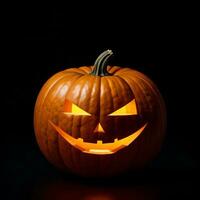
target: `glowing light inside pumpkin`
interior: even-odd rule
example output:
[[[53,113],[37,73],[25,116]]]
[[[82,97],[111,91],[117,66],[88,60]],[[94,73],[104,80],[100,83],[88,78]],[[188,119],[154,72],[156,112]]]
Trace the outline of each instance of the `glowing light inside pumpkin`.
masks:
[[[93,154],[111,154],[112,152],[110,150],[106,149],[90,149],[89,152]]]
[[[125,115],[136,115],[137,113],[137,109],[135,99],[133,100],[124,106],[110,114],[108,115],[112,116],[116,116],[120,115],[118,116]]]
[[[95,132],[105,132],[100,123],[99,122],[97,126],[94,131]]]
[[[146,127],[147,123],[144,125],[138,130],[129,136],[119,140],[117,138],[111,143],[104,143],[100,140],[97,141],[97,143],[94,143],[84,142],[82,138],[79,138],[77,139],[71,136],[65,132],[59,127],[50,121],[49,120],[50,123],[57,132],[70,144],[76,148],[80,150],[85,153],[100,155],[111,154],[115,153],[121,149],[129,145],[141,134],[145,127]]]
[[[68,104],[68,108],[67,111],[69,112],[63,112],[66,114],[81,115],[91,115],[76,105],[72,103],[71,103],[70,107]],[[69,101],[68,103],[70,103]]]

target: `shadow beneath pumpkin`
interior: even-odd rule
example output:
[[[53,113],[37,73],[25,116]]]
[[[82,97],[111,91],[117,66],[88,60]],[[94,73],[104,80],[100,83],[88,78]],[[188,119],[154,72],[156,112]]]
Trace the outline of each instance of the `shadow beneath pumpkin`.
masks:
[[[143,171],[134,175],[126,174],[121,176],[117,176],[112,178],[100,179],[92,178],[88,179],[74,176],[60,174],[56,179],[52,180],[47,180],[39,184],[32,188],[31,193],[32,200],[62,200],[66,199],[81,200],[139,200],[141,199],[146,200],[153,199],[151,200],[164,199],[170,199],[175,197],[179,198],[189,196],[187,197],[195,196],[195,185],[192,180],[186,173],[183,177],[184,172],[176,175],[172,172],[172,175],[168,170],[164,173],[160,171]]]
[[[107,178],[101,178],[97,179],[93,178],[85,178],[79,177],[73,174],[61,172],[51,165],[45,159],[34,145],[27,145],[25,149],[29,150],[24,152],[24,147],[11,143],[11,144],[2,149],[8,149],[4,156],[6,157],[1,174],[1,183],[7,186],[8,189],[4,191],[7,198],[5,199],[14,199],[49,200],[54,199],[58,200],[62,199],[77,200],[75,199],[91,200],[95,199],[108,200],[116,200],[120,199],[124,200],[128,199],[172,199],[176,196],[178,200],[182,197],[190,197],[187,199],[190,199],[196,195],[199,190],[198,186],[195,182],[199,181],[199,170],[189,157],[185,156],[181,151],[177,153],[172,146],[166,150],[164,149],[159,159],[155,160],[152,165],[134,174],[131,170],[126,173],[119,176]]]
[[[73,182],[68,182],[62,180],[58,181],[57,181],[38,186],[40,188],[34,188],[37,190],[35,190],[33,195],[33,199],[42,200],[63,200],[65,199],[82,200],[129,200],[136,199],[134,200],[147,199],[160,199],[159,197],[160,195],[159,188],[155,186],[148,186],[150,185],[145,186],[141,185],[135,186],[127,186],[126,183],[123,187],[121,184],[117,186],[114,186],[106,184],[102,185],[98,184],[81,183]]]

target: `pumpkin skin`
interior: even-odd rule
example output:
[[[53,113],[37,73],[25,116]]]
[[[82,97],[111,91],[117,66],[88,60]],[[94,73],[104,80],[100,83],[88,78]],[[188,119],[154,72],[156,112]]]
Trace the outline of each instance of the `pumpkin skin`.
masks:
[[[45,83],[40,92],[37,99],[34,112],[34,128],[37,141],[42,152],[51,163],[61,169],[65,170],[69,170],[83,176],[105,176],[118,174],[128,169],[137,169],[145,166],[159,151],[165,134],[166,118],[165,106],[162,98],[157,88],[149,78],[139,72],[129,68],[123,68],[116,66],[106,66],[107,72],[104,67],[103,74],[95,75],[90,73],[94,70],[94,66],[85,66],[77,68],[70,68],[56,74]],[[77,139],[82,138],[84,142],[95,143],[101,139],[104,143],[113,143],[116,138],[122,139],[134,133],[143,126],[141,133],[134,141],[127,146],[111,154],[101,155],[86,153],[77,148],[66,141],[54,126],[60,128],[64,133],[68,134]],[[137,115],[117,115],[109,115],[129,103],[129,102],[135,99],[137,110]],[[73,103],[91,115],[81,115],[65,114],[66,110]],[[104,131],[95,131],[99,122]]]

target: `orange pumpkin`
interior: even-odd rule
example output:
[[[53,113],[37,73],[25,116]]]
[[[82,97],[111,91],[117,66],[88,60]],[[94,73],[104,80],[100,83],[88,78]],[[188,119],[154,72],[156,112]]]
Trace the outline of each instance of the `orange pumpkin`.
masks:
[[[135,169],[142,167],[156,155],[161,146],[163,139],[166,122],[166,114],[163,100],[158,90],[151,80],[141,73],[129,68],[123,68],[116,66],[106,66],[107,59],[112,55],[112,50],[107,50],[100,55],[93,66],[85,66],[77,68],[71,68],[60,72],[56,74],[47,81],[40,92],[36,102],[34,114],[34,125],[37,141],[41,150],[47,159],[56,166],[65,170],[70,170],[84,176],[104,176],[117,174],[130,168]]]

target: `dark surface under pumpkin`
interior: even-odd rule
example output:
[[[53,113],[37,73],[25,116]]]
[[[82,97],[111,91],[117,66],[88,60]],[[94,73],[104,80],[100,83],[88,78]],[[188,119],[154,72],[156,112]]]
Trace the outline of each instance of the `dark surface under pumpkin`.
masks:
[[[58,73],[48,80],[41,90],[36,103],[34,117],[34,124],[36,136],[39,145],[46,158],[52,163],[58,167],[65,170],[69,169],[74,172],[84,176],[105,176],[117,174],[130,168],[134,169],[141,168],[157,154],[163,141],[166,119],[165,107],[161,95],[156,87],[146,76],[139,72],[128,68],[123,68],[116,66],[103,66],[103,61],[99,60],[99,66],[105,69],[101,72],[106,74],[89,74],[96,68],[84,66],[79,68],[71,68]],[[130,102],[135,99],[137,112],[132,114],[127,113],[110,115]],[[140,129],[140,135],[129,144],[123,143],[121,146],[117,146],[117,142],[135,134]],[[74,104],[89,114],[86,115],[66,112],[71,105]],[[65,140],[59,133],[59,130],[65,134],[71,135],[77,142],[81,139],[83,145],[71,144],[69,140]],[[117,147],[111,151],[102,147],[109,143],[112,148],[115,144]],[[95,131],[99,123],[103,131]],[[96,146],[86,151],[88,145]],[[84,144],[86,149],[82,149]],[[100,149],[95,148],[99,145]],[[114,143],[115,139],[119,140]]]

